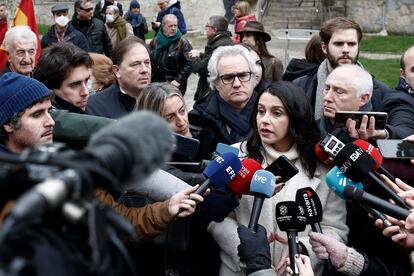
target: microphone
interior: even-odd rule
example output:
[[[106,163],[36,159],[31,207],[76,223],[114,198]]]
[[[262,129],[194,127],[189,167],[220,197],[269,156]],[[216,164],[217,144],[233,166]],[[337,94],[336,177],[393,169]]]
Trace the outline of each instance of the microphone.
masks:
[[[296,201],[299,205],[303,207],[306,215],[307,223],[311,225],[312,231],[319,233],[323,233],[320,223],[322,220],[323,215],[322,206],[320,199],[315,191],[310,187],[305,187],[297,190],[296,195]],[[328,270],[332,272],[332,265],[329,259],[325,260],[325,264]]]
[[[273,195],[275,188],[275,176],[271,172],[264,170],[260,169],[255,172],[252,179],[250,187],[250,191],[254,196],[254,200],[251,214],[248,227],[251,231],[257,232],[258,222],[263,204],[265,198],[269,198]]]
[[[60,166],[72,167],[75,169],[69,169],[56,173],[54,177],[49,178],[24,193],[17,201],[6,221],[9,225],[26,220],[34,219],[61,205],[65,200],[73,196],[78,197],[83,194],[92,193],[91,178],[98,182],[101,176],[112,181],[126,183],[142,179],[164,163],[171,156],[173,137],[166,122],[158,116],[149,112],[134,112],[103,128],[93,135],[85,151],[77,154],[70,160],[59,160],[63,157],[56,156],[47,161],[51,164],[56,164]],[[115,186],[111,183],[101,183],[108,184],[111,188],[120,191],[124,185]],[[34,163],[40,163],[36,159]],[[30,163],[31,159],[26,161]]]
[[[229,182],[228,186],[231,190],[233,192],[238,195],[246,194],[250,194],[250,184],[254,175],[255,172],[261,169],[262,169],[261,165],[255,160],[251,158],[248,158],[241,161],[241,165],[242,165],[240,170],[236,175],[236,176],[233,180]]]
[[[296,201],[300,206],[304,207],[306,218],[307,216],[307,223],[311,225],[311,227],[314,232],[323,233],[320,224],[322,220],[322,205],[320,200],[316,192],[310,187],[305,187],[297,190],[296,195]]]
[[[335,166],[326,174],[326,182],[329,188],[334,191],[336,195],[344,200],[348,200],[343,196],[345,186],[352,186],[357,188],[363,190],[363,184],[360,182],[355,182],[350,179]],[[382,220],[386,226],[390,226],[392,224],[385,218],[384,214],[370,207],[363,204],[359,205],[368,212],[372,214],[376,218]]]
[[[289,252],[290,266],[293,272],[293,276],[299,276],[299,272],[295,262],[295,258],[299,255],[299,246],[298,237],[297,233],[305,230],[306,224],[307,222],[304,209],[297,203],[293,201],[285,201],[277,203],[275,211],[277,224],[280,230],[287,232]]]
[[[383,174],[392,181],[395,182],[395,177],[391,175],[391,173],[381,166],[382,162],[383,162],[383,158],[381,154],[378,149],[368,142],[364,140],[358,139],[353,142],[353,144],[360,147],[361,148],[371,156],[374,160],[376,164],[377,165],[373,168],[376,170],[381,174]]]
[[[385,213],[400,220],[406,220],[406,219],[410,213],[410,211],[399,206],[392,204],[387,201],[366,192],[355,187],[351,186],[346,186],[344,189],[343,195],[347,200],[362,203],[368,206]]]
[[[223,154],[215,157],[205,169],[203,173],[207,178],[194,193],[199,195],[203,195],[212,184],[216,189],[220,189],[224,188],[227,183],[231,181],[241,169],[241,163],[238,156],[231,152],[227,152]]]
[[[316,157],[318,160],[318,161],[322,163],[329,168],[334,167],[333,160],[329,154],[325,153],[325,151],[323,151],[320,145],[321,142],[319,142],[315,145],[314,149]]]
[[[363,178],[368,178],[373,181],[374,184],[384,192],[399,205],[408,209],[409,209],[404,200],[399,197],[393,190],[380,180],[377,175],[372,172],[376,164],[373,158],[363,150],[359,147],[353,144],[347,144],[343,149],[338,152],[334,159],[334,163],[338,166],[341,171],[345,173],[348,177],[355,181],[359,181],[365,179]]]
[[[235,147],[226,144],[220,143],[218,143],[216,147],[216,148],[215,152],[219,155],[221,155],[228,152],[232,152],[233,154],[238,155],[239,153],[239,149]]]
[[[344,187],[347,186],[354,186],[360,189],[363,189],[363,184],[360,182],[356,182],[349,178],[341,171],[335,165],[326,175],[326,182],[328,186],[336,195],[344,200],[347,200],[343,196]]]

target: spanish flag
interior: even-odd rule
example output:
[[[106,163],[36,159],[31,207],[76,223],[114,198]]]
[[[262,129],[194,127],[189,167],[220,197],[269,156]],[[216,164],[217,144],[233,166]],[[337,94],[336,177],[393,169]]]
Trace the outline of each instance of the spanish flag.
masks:
[[[8,28],[7,19],[3,19],[5,20],[0,20],[0,46],[3,46],[2,45],[3,41]],[[6,56],[6,51],[1,47],[0,48],[0,69],[1,71],[4,67],[8,59],[7,54]]]
[[[38,41],[38,47],[36,55],[36,61],[37,61],[39,57],[41,52],[41,48],[39,36],[35,17],[33,0],[20,0],[20,2],[16,11],[15,15],[13,19],[13,26],[15,26],[26,25],[30,27],[32,31],[36,34]]]

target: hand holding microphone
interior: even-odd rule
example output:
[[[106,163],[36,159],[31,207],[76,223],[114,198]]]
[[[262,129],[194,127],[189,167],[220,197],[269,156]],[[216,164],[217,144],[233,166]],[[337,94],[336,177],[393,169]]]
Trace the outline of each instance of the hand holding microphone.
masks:
[[[238,247],[238,255],[241,261],[245,263],[246,265],[244,272],[248,275],[257,271],[271,268],[271,263],[270,248],[269,243],[267,237],[266,229],[261,225],[257,225],[256,231],[252,231],[252,230],[241,224],[237,229],[241,244]]]
[[[174,195],[170,198],[168,206],[168,210],[171,216],[176,216],[180,218],[183,218],[193,214],[196,208],[196,204],[203,202],[203,197],[200,195],[194,193],[198,186],[194,186],[179,192]],[[181,212],[177,211],[181,210]]]
[[[313,250],[319,259],[330,260],[333,266],[337,269],[343,266],[346,260],[347,256],[347,246],[335,239],[325,234],[309,231],[309,240]]]

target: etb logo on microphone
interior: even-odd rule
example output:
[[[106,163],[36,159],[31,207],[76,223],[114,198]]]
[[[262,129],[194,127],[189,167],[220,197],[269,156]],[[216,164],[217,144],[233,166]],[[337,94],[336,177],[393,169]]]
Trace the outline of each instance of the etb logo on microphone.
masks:
[[[358,158],[362,155],[363,151],[361,148],[359,148],[355,150],[355,152],[350,155],[351,160],[355,162]]]

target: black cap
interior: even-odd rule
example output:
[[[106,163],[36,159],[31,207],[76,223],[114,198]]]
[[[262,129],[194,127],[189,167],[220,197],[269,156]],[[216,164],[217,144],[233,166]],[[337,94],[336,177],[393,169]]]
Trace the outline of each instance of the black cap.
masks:
[[[51,10],[52,14],[55,14],[56,12],[63,11],[68,11],[69,9],[69,7],[65,4],[57,4],[53,6],[52,6]]]

